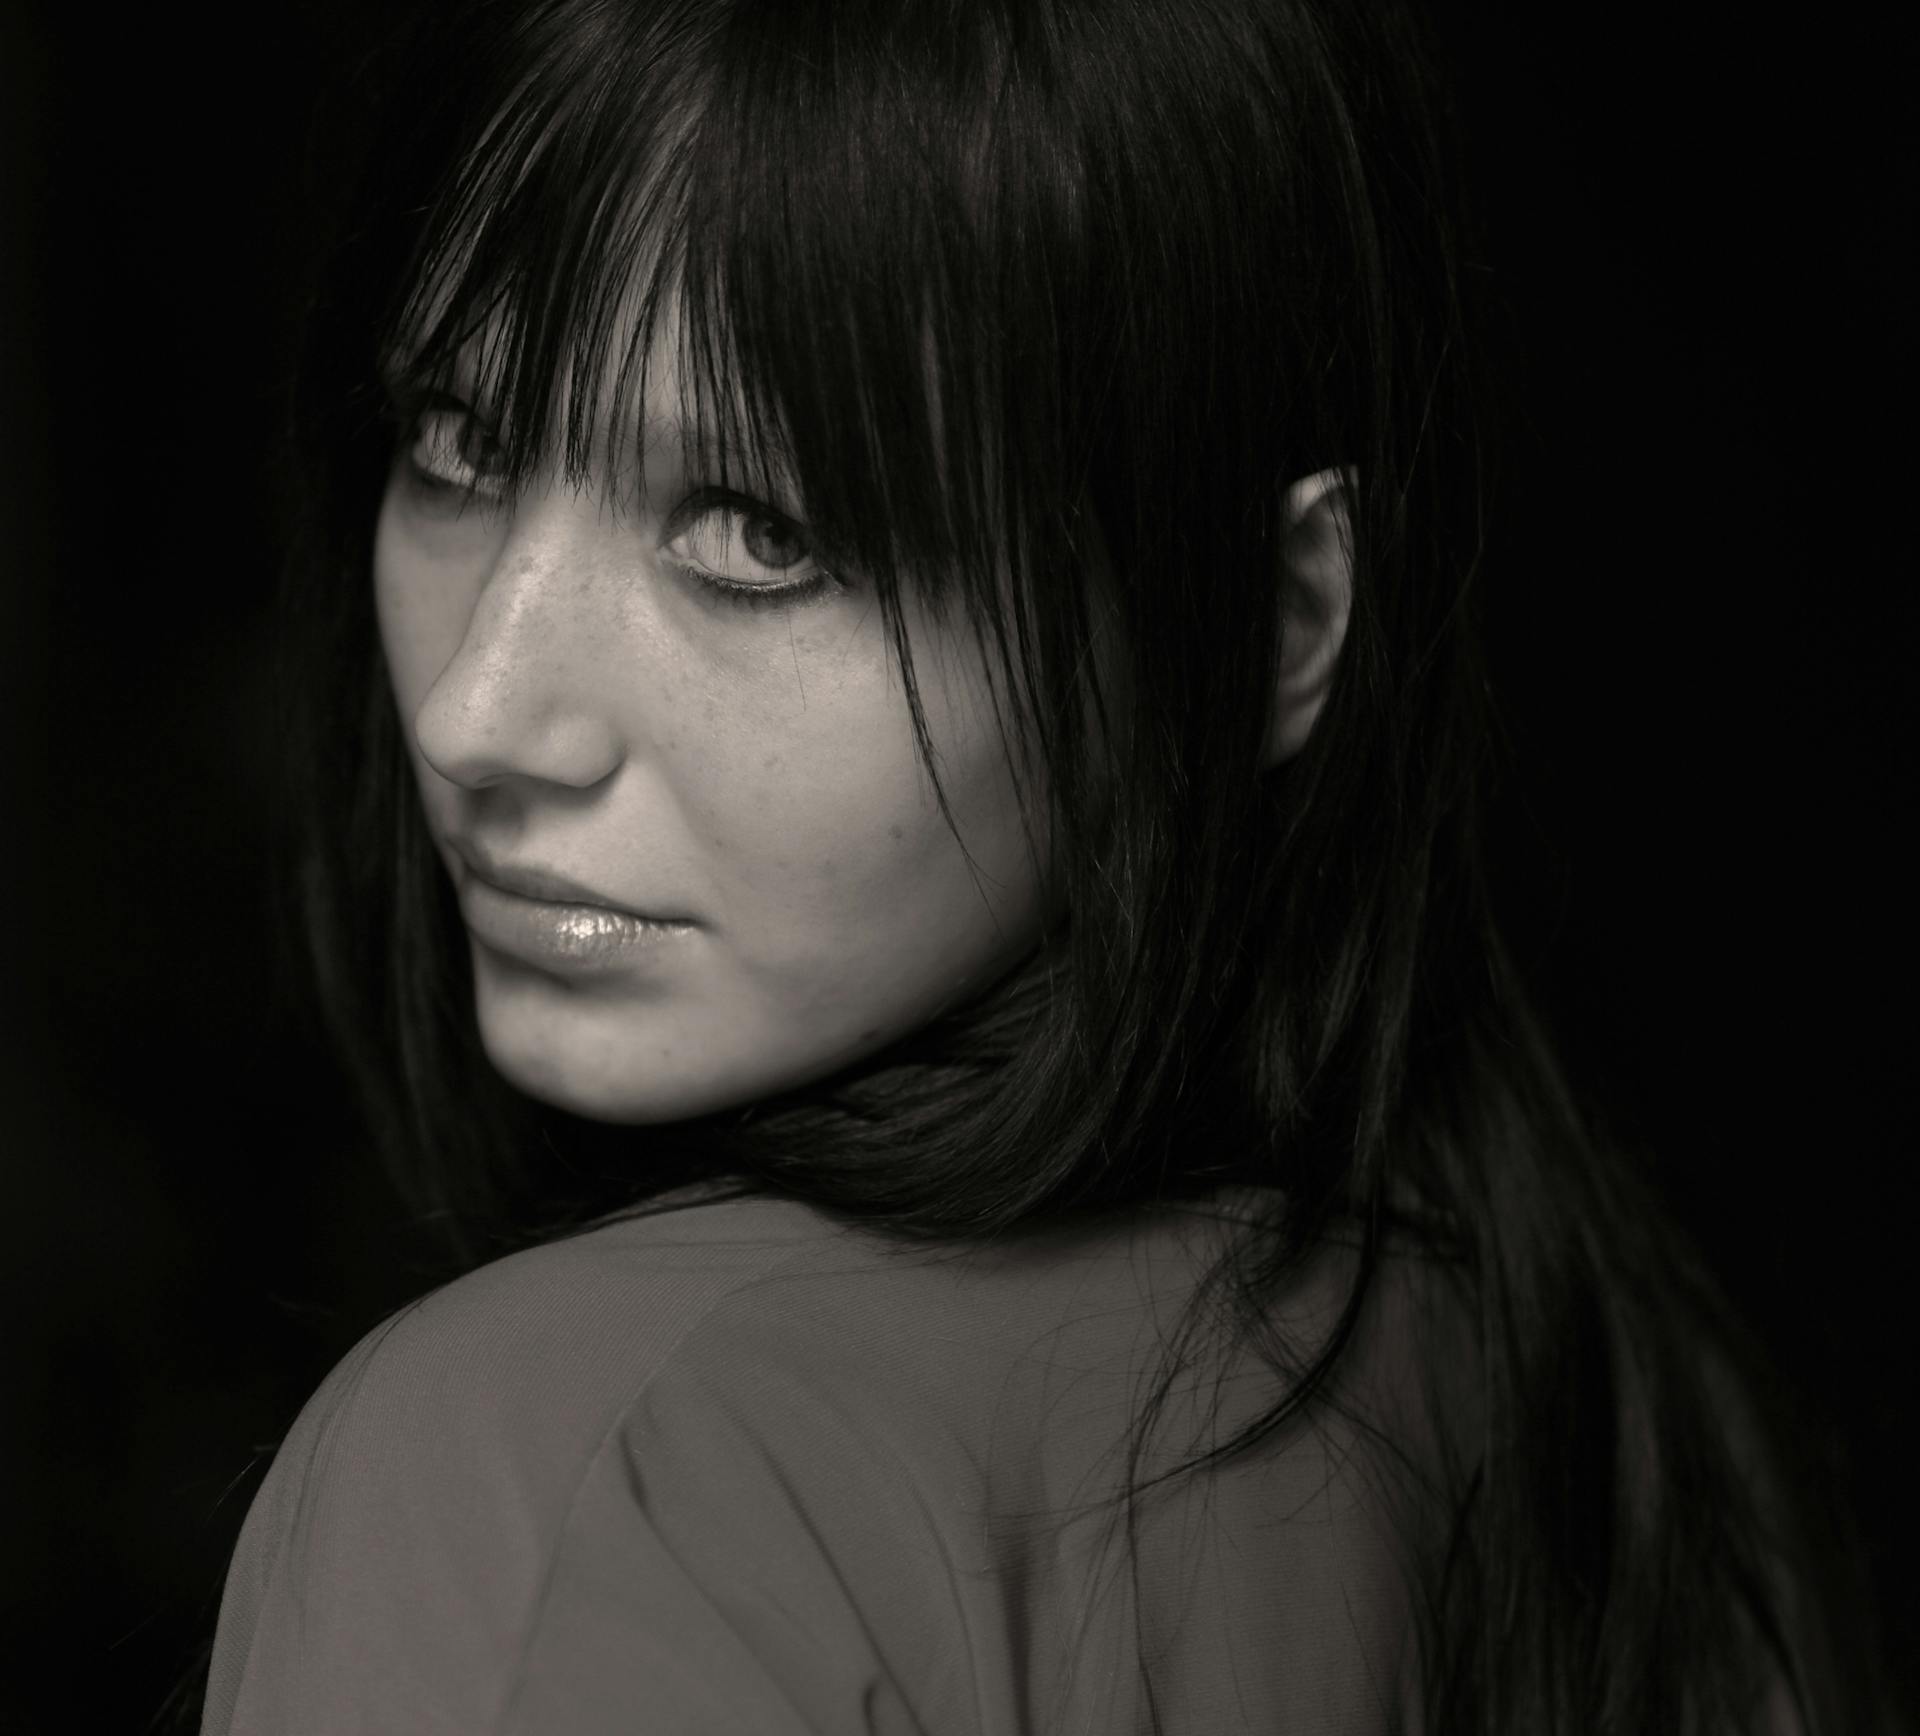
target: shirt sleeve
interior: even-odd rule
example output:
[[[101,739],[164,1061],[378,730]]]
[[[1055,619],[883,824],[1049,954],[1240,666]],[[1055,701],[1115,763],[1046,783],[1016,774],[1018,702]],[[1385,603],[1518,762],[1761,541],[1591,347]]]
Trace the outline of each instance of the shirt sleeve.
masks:
[[[841,1732],[891,1736],[972,1730],[965,1647],[946,1580],[945,1558],[911,1476],[857,1415],[827,1401],[801,1370],[749,1369],[730,1358],[719,1375],[696,1340],[644,1392],[600,1452],[568,1518],[517,1673],[502,1731],[513,1736],[655,1731],[664,1736],[825,1736]]]
[[[648,1367],[614,1380],[604,1355],[526,1335],[526,1321],[553,1317],[540,1306],[479,1321],[444,1305],[389,1320],[335,1368],[289,1434],[250,1510],[226,1581],[202,1736],[478,1736],[854,1736],[968,1729],[972,1720],[927,1722],[928,1694],[965,1686],[964,1645],[956,1651],[939,1542],[898,1456],[803,1362],[806,1346],[756,1328],[752,1307],[702,1311]]]

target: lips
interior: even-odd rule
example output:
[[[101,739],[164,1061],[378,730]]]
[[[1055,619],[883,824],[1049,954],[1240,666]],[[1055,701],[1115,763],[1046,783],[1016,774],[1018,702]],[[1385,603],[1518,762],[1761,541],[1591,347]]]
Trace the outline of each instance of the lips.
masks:
[[[470,935],[493,951],[546,970],[563,973],[600,971],[628,967],[658,953],[661,948],[698,932],[691,923],[658,921],[596,905],[536,900],[505,891],[473,875],[461,888],[460,907]]]
[[[688,924],[690,919],[676,912],[644,910],[614,898],[556,871],[497,861],[468,839],[453,837],[448,842],[471,876],[497,891],[550,906],[570,906],[605,911],[654,925]]]
[[[493,861],[466,839],[449,841],[465,871],[459,878],[459,905],[470,936],[491,952],[557,976],[585,976],[643,968],[697,933],[697,925],[685,917],[635,909],[559,872]]]

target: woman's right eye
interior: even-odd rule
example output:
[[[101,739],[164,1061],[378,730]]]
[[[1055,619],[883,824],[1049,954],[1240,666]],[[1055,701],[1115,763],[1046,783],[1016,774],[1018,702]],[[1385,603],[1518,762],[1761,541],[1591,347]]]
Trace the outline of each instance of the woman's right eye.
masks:
[[[441,402],[421,410],[414,418],[406,461],[414,483],[430,493],[451,495],[488,502],[498,500],[505,491],[500,446],[490,430],[468,407]]]

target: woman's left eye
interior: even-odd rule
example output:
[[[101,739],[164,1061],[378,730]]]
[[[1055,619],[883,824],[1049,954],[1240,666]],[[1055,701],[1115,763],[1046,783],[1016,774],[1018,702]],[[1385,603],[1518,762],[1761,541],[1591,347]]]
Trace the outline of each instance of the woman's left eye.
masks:
[[[705,490],[686,501],[673,515],[664,549],[669,558],[712,593],[748,607],[790,605],[823,595],[841,582],[812,555],[812,542],[804,526],[785,514],[742,496]]]

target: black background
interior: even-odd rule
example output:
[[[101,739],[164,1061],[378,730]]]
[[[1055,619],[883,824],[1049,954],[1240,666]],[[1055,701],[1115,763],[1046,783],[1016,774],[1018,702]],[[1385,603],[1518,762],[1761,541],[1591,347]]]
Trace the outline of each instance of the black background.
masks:
[[[1731,10],[1456,4],[1444,11],[1525,419],[1512,448],[1496,541],[1496,675],[1523,749],[1501,816],[1499,868],[1513,928],[1589,1090],[1659,1150],[1675,1202],[1786,1369],[1841,1426],[1896,1649],[1920,1633],[1913,1577],[1914,1243],[1914,579],[1912,46],[1864,4],[1724,27]],[[0,67],[5,304],[0,679],[5,694],[0,911],[5,1390],[0,1531],[7,1730],[138,1730],[213,1617],[226,1556],[271,1447],[331,1362],[387,1309],[419,1292],[423,1249],[375,1172],[276,952],[264,660],[277,541],[266,477],[289,333],[288,288],[304,239],[301,175],[315,90],[377,9],[335,0],[226,17],[198,8],[6,13]]]

